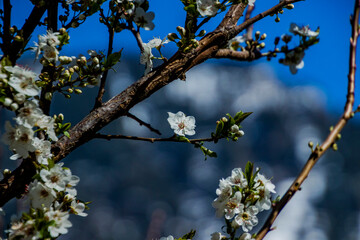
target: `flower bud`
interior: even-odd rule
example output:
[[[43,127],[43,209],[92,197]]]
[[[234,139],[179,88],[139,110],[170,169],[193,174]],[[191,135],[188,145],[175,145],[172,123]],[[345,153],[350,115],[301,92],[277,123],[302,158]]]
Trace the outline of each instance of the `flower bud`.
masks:
[[[22,42],[23,40],[24,39],[20,36],[18,35],[14,37],[14,40],[17,42]]]
[[[280,22],[280,18],[278,16],[275,18],[275,22]]]
[[[21,104],[25,102],[26,98],[26,96],[24,94],[18,93],[14,96],[14,100],[19,104]]]
[[[284,7],[290,10],[294,9],[294,4],[287,4],[289,5],[286,6]]]
[[[4,106],[9,107],[13,101],[13,100],[9,98],[5,98],[4,100],[4,104],[3,102]]]
[[[184,37],[186,33],[186,31],[183,27],[179,26],[176,28],[179,33],[181,36],[182,37]]]
[[[259,39],[260,35],[260,31],[256,31],[255,35],[255,39]]]
[[[61,112],[58,116],[58,119],[62,122],[64,120],[64,116]]]
[[[73,94],[73,89],[72,88],[68,88],[66,91],[71,94],[72,92]]]
[[[62,35],[66,33],[66,29],[64,28],[60,28],[59,31],[60,34]]]
[[[201,30],[199,33],[198,37],[203,37],[206,33],[206,31],[205,30]]]
[[[99,64],[99,59],[97,57],[93,57],[93,59],[92,60],[95,65]]]
[[[16,111],[19,107],[19,105],[17,103],[13,102],[10,106],[11,110]]]
[[[46,94],[45,92],[45,99],[49,101],[53,100],[52,99],[52,95],[53,96],[51,92],[47,92]]]
[[[167,36],[167,37],[170,41],[174,41],[175,39],[179,39],[178,35],[175,33],[169,33]]]
[[[84,14],[80,14],[79,16],[79,20],[83,20],[87,18],[86,17]]]
[[[265,43],[263,41],[259,46],[262,48],[264,48],[265,47]]]
[[[81,94],[82,92],[82,90],[78,89],[74,89],[74,92],[77,94]]]
[[[314,145],[312,141],[309,141],[308,144],[309,147],[312,148],[313,148]]]
[[[227,122],[229,120],[225,117],[223,117],[220,119],[224,122]]]
[[[260,38],[261,40],[265,40],[267,36],[267,34],[265,33],[263,34],[262,34]]]
[[[71,27],[73,28],[77,28],[79,25],[79,23],[77,22],[72,22]]]

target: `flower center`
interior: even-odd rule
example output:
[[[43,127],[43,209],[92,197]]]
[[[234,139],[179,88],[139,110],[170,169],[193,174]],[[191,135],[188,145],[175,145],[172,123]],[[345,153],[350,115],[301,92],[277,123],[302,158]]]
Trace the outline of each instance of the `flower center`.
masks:
[[[178,125],[179,129],[184,129],[185,128],[185,124],[182,122],[181,121]]]

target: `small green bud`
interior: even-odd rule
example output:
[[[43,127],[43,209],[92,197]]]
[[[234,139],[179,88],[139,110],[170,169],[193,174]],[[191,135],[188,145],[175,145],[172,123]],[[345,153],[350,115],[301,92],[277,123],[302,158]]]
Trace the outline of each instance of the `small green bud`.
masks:
[[[23,40],[24,39],[20,36],[18,35],[14,37],[14,40],[17,42],[22,42]]]
[[[332,126],[330,126],[329,130],[332,131],[333,131],[334,127]]]
[[[82,90],[78,89],[74,89],[74,92],[77,94],[82,94]]]
[[[12,104],[13,100],[9,98],[5,98],[4,101],[3,105],[7,107],[8,107]]]
[[[294,9],[294,4],[287,4],[289,5],[286,6],[284,7],[290,10]]]
[[[341,134],[339,132],[336,137],[338,141],[339,140],[341,139]]]
[[[280,18],[278,16],[275,18],[275,22],[280,22]]]
[[[71,97],[71,95],[67,94],[65,94],[65,98],[70,99]]]
[[[206,33],[206,31],[205,30],[201,30],[199,33],[198,37],[203,37]]]
[[[59,31],[60,34],[62,35],[66,33],[67,33],[65,28],[60,28]]]
[[[73,28],[77,28],[79,25],[79,23],[77,22],[72,22],[71,27]]]
[[[3,172],[4,177],[6,177],[6,175],[10,175],[11,174],[11,170],[7,169],[4,169]]]
[[[73,89],[72,88],[68,88],[67,91],[67,92],[71,94],[72,92],[73,94]]]
[[[169,33],[167,36],[167,38],[171,41],[175,41],[175,39],[179,39],[178,35],[175,33]]]
[[[222,121],[225,123],[229,120],[225,117],[222,117],[221,120]]]
[[[308,144],[308,146],[312,149],[314,145],[315,144],[311,141],[309,141]]]
[[[176,28],[179,33],[181,36],[182,37],[184,37],[186,33],[186,31],[183,27],[179,26]]]
[[[262,48],[264,48],[265,47],[265,43],[263,41],[259,46]]]
[[[79,16],[79,20],[83,20],[87,18],[86,17],[84,14],[80,14]]]
[[[53,94],[51,92],[47,92],[45,95],[45,99],[49,101],[53,100],[52,99]]]
[[[260,35],[260,31],[256,31],[255,36],[256,40],[259,39]]]
[[[338,149],[338,147],[336,143],[333,143],[332,145],[332,149],[335,151],[339,150]]]
[[[282,10],[279,10],[279,13],[282,14],[284,13],[284,10],[280,9]]]
[[[260,38],[261,40],[265,40],[267,36],[267,34],[265,33],[263,34],[262,34]]]

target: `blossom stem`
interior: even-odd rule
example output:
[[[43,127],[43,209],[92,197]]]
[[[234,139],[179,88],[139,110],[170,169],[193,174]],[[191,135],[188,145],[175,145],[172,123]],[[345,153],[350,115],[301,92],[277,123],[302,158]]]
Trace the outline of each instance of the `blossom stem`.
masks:
[[[151,131],[157,133],[155,134],[161,135],[161,132],[158,130],[152,127],[150,124],[143,121],[134,115],[128,112],[127,114],[127,118],[128,117],[136,121],[140,124],[141,127],[142,125],[146,127]]]

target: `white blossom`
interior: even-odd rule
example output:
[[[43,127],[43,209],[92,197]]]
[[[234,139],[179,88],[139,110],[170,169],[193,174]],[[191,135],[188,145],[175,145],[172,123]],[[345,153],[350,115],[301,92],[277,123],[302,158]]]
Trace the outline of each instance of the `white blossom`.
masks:
[[[153,30],[155,26],[153,22],[151,21],[153,20],[155,16],[154,12],[146,12],[140,7],[138,8],[136,8],[135,13],[134,22],[135,22],[137,26],[144,28],[146,30]]]
[[[49,170],[43,168],[40,172],[40,176],[45,185],[50,188],[54,189],[58,191],[64,191],[68,181],[69,180],[66,175],[62,167],[62,164],[57,164]]]
[[[290,70],[292,74],[296,74],[298,69],[302,69],[304,66],[304,62],[303,60],[305,53],[306,52],[302,51],[298,52],[294,50],[287,52],[285,58],[281,63],[290,67]]]
[[[256,0],[248,0],[248,5],[250,6],[254,6],[254,4]]]
[[[254,240],[256,239],[252,238],[252,235],[248,233],[244,233],[240,236],[239,240]]]
[[[30,128],[31,128],[35,125],[38,120],[44,116],[45,116],[42,111],[38,106],[38,105],[37,101],[33,100],[31,101],[27,101],[25,102],[23,107],[19,109],[19,112],[17,118],[15,118],[17,124],[22,125],[26,125]]]
[[[34,240],[41,239],[40,237],[40,233],[36,231],[35,226],[34,228],[35,222],[34,220],[29,220],[24,223],[19,221],[17,222],[12,222],[12,225],[10,229],[8,230],[9,234],[9,240],[21,239],[24,240]]]
[[[85,208],[85,204],[80,202],[78,202],[75,200],[71,202],[70,211],[70,213],[73,213],[79,216],[85,217],[89,214],[85,213],[84,212]]]
[[[29,188],[29,194],[28,194],[31,205],[33,208],[37,208],[42,209],[43,207],[50,208],[50,207],[52,203],[55,199],[56,198],[56,194],[54,190],[44,185],[40,182],[36,180],[34,182],[30,183]]]
[[[36,86],[35,82],[36,74],[33,72],[29,70],[24,69],[18,66],[10,67],[12,66],[6,66],[4,67],[9,73],[10,71],[11,75],[8,84],[12,87],[18,92],[25,95],[30,96],[35,96],[39,94],[40,89]]]
[[[46,140],[38,139],[40,138],[35,137],[33,140],[33,146],[34,146],[36,150],[34,151],[37,161],[41,164],[48,165],[48,159],[52,157],[51,148],[51,142]]]
[[[220,240],[223,238],[221,237],[225,237],[219,232],[215,232],[211,234],[211,240]]]
[[[257,208],[258,206],[259,211],[268,210],[271,208],[271,193],[276,193],[275,189],[275,185],[268,179],[264,178],[266,177],[259,173],[256,175],[255,182],[256,182],[255,186],[257,189],[257,194],[259,195],[259,199],[256,204]]]
[[[254,226],[258,224],[258,220],[256,216],[258,212],[258,208],[254,206],[250,206],[245,209],[240,209],[240,211],[238,215],[237,215],[232,223],[235,228],[242,226],[242,230],[245,232],[251,231]]]
[[[238,191],[238,192],[235,193],[233,197],[231,197],[227,203],[226,203],[224,211],[225,213],[225,218],[229,220],[230,219],[232,219],[235,215],[239,213],[243,210],[244,206],[241,202],[242,198],[242,193]]]
[[[227,178],[227,180],[231,185],[235,185],[241,188],[246,188],[248,185],[248,183],[243,173],[241,168],[236,168],[232,170],[231,176]]]
[[[242,43],[246,41],[246,35],[242,35],[244,36],[237,36],[229,40],[228,44],[228,48],[235,51],[240,47],[240,43]]]
[[[309,26],[308,25],[306,26],[300,27],[296,24],[295,23],[291,23],[289,31],[294,34],[306,37],[315,37],[319,35],[319,32],[314,31],[310,30]]]
[[[54,124],[55,122],[53,118],[49,116],[45,115],[44,115],[36,121],[35,125],[43,130],[45,130],[47,134],[53,141],[57,141],[58,139],[55,132],[54,128]]]
[[[146,66],[145,74],[149,73],[152,70],[153,64],[152,60],[153,56],[152,52],[151,51],[151,47],[146,44],[143,44],[143,50],[140,57],[140,63]]]
[[[186,117],[184,113],[180,111],[179,112],[175,114],[170,112],[168,112],[169,116],[167,120],[168,120],[169,123],[171,128],[174,130],[175,134],[177,134],[181,136],[190,135],[190,136],[195,134],[195,118],[192,116],[188,116]]]
[[[32,141],[34,133],[32,129],[22,125],[14,127],[13,128],[9,121],[7,121],[5,125],[5,129],[6,131],[2,138],[3,142],[7,144],[8,144],[11,150],[16,152],[17,153],[10,158],[13,160],[15,160],[19,158],[19,157],[26,158],[29,156],[29,152],[31,152],[35,151],[35,147],[33,146]]]
[[[211,16],[215,16],[218,10],[218,7],[215,5],[219,4],[219,1],[217,0],[196,0],[197,8],[197,9],[201,16],[206,17]]]
[[[169,237],[161,237],[160,240],[174,240],[174,237],[171,235],[167,236]]]
[[[63,212],[59,210],[51,210],[45,213],[45,217],[47,217],[49,221],[54,221],[54,223],[48,227],[48,230],[51,236],[52,237],[56,238],[57,237],[61,234],[66,234],[68,231],[67,227],[68,228],[72,226],[71,222],[68,220],[69,216],[69,213],[67,212]]]

